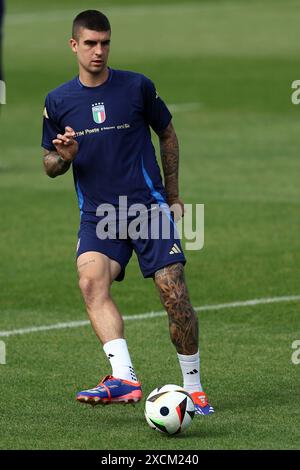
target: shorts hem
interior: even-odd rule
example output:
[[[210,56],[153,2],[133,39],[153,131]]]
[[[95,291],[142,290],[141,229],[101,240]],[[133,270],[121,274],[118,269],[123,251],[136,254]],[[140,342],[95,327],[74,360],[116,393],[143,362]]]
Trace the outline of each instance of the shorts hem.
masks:
[[[179,263],[183,264],[183,267],[186,263],[186,259],[184,258],[180,258],[182,259],[177,259],[173,261],[169,260],[163,263],[161,263],[155,267],[151,269],[151,271],[142,272],[144,278],[149,278],[153,277],[156,271],[172,264],[176,264]]]

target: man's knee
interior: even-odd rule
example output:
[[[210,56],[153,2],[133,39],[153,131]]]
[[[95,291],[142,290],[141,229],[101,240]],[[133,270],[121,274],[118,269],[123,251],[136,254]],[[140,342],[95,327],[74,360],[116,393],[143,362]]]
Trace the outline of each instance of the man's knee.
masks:
[[[177,263],[165,267],[157,271],[154,276],[154,281],[162,297],[177,298],[179,293],[186,289],[184,277],[184,267],[182,263]]]
[[[79,286],[83,296],[86,302],[89,303],[95,300],[95,299],[104,300],[109,297],[109,283],[104,279],[97,277],[91,277],[86,275],[82,275],[79,280]]]
[[[193,311],[190,302],[189,295],[184,276],[184,267],[182,263],[177,263],[165,267],[159,270],[155,273],[154,280],[159,292],[161,301],[168,313],[176,311],[181,311],[186,310]]]

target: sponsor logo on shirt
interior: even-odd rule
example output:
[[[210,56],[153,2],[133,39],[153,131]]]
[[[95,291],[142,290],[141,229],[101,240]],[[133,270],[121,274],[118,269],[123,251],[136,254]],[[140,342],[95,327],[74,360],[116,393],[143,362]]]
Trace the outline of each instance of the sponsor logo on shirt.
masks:
[[[128,123],[124,123],[122,124],[111,126],[105,126],[92,128],[88,128],[83,130],[76,131],[75,134],[76,137],[80,137],[84,136],[91,135],[99,134],[104,131],[110,131],[115,130],[119,131],[124,129],[128,129],[132,126]]]

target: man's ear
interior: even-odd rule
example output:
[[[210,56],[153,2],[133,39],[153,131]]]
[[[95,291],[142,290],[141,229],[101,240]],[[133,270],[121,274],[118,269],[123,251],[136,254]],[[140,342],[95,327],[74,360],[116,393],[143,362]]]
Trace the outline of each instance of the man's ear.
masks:
[[[69,44],[71,48],[74,53],[77,53],[78,44],[76,40],[73,38],[72,38],[69,40]]]

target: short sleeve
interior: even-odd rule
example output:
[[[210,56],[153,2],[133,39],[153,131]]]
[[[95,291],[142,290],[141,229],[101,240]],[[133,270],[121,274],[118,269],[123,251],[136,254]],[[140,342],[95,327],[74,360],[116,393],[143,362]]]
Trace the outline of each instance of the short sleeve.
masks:
[[[63,133],[63,129],[60,128],[58,124],[56,119],[54,107],[48,94],[46,99],[45,104],[43,115],[43,124],[42,143],[42,147],[48,150],[55,150],[55,146],[53,145],[52,140],[55,139],[58,133]]]
[[[146,121],[156,133],[158,133],[166,129],[172,118],[171,114],[163,100],[159,97],[155,87],[152,81],[146,77],[143,76],[142,86],[142,90],[144,107],[144,115]]]

